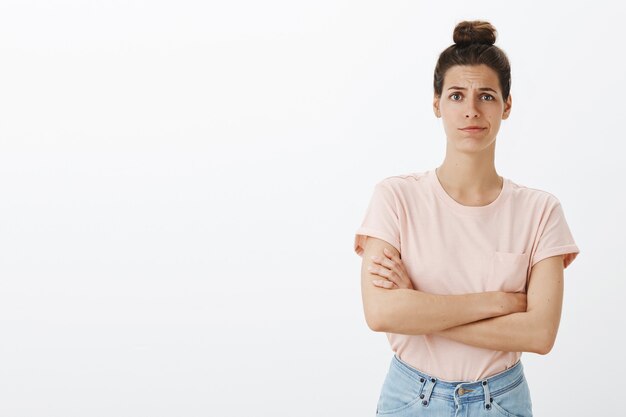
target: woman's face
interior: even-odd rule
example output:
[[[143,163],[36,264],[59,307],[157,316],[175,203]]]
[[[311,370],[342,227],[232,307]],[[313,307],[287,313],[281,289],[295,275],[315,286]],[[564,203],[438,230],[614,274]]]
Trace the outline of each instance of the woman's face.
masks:
[[[502,96],[498,74],[485,64],[469,66],[452,66],[445,74],[441,97],[434,96],[433,104],[435,115],[442,118],[448,142],[458,150],[465,151],[479,151],[489,147],[494,142],[499,129],[501,120],[508,118],[511,107],[511,95],[505,103]]]

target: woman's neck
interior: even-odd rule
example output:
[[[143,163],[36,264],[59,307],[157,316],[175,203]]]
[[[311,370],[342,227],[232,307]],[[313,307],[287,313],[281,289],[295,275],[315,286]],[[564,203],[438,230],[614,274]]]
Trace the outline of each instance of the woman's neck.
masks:
[[[447,157],[442,164],[435,170],[439,181],[446,192],[454,199],[461,204],[471,206],[481,206],[489,204],[497,198],[503,186],[503,178],[498,175],[492,160],[490,164],[484,161],[461,161],[453,162]]]

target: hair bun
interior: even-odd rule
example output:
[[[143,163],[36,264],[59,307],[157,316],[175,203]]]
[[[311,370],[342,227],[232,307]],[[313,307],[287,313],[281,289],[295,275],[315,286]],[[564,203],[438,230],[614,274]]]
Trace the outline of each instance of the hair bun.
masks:
[[[492,45],[495,43],[497,33],[495,28],[488,21],[482,21],[476,20],[474,21],[463,21],[457,24],[454,30],[453,37],[454,42],[459,46],[472,44],[473,43]]]

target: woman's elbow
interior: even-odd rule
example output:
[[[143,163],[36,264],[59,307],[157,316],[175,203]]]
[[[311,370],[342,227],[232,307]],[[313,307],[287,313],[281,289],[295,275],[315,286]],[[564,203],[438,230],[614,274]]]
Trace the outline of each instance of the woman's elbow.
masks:
[[[552,346],[554,346],[549,344],[546,344],[539,346],[535,349],[534,348],[534,353],[536,353],[542,355],[546,355],[552,350]]]
[[[372,331],[379,332],[385,332],[386,330],[385,323],[384,325],[383,315],[379,308],[374,306],[370,306],[365,308],[365,319],[368,326]]]
[[[547,355],[552,349],[555,343],[556,337],[556,332],[548,330],[544,330],[536,337],[534,337],[534,347],[533,352],[542,355]]]

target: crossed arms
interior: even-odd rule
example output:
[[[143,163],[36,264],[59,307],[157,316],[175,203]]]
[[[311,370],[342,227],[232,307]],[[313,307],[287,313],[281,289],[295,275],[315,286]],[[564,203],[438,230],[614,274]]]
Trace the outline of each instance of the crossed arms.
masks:
[[[368,266],[381,267],[372,261],[371,256],[376,254],[380,259],[399,260],[399,253],[393,246],[383,240],[368,236],[364,246],[361,276],[362,295],[365,317],[369,328],[375,331],[413,335],[435,334],[470,345],[501,351],[532,352],[544,355],[550,352],[555,342],[561,315],[563,292],[563,263],[561,255],[544,259],[533,266],[526,295],[496,291],[455,295],[437,295],[423,292],[410,288],[382,288],[371,283],[382,277],[369,271]],[[390,256],[383,254],[384,247],[390,252]]]

